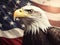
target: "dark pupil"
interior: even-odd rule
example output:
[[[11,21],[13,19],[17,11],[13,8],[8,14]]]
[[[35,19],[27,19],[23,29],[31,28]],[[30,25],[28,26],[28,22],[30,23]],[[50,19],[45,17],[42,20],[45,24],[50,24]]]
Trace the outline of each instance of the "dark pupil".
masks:
[[[32,10],[24,10],[27,11],[30,13],[32,13]]]
[[[31,10],[27,10],[25,11],[31,12]]]

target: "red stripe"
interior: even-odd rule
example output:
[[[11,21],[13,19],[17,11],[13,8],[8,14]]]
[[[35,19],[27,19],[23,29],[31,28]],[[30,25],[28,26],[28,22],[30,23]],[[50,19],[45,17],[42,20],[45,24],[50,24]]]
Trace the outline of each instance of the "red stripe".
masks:
[[[45,5],[39,4],[35,2],[31,1],[33,5],[34,5],[41,8],[42,9],[49,12],[54,13],[60,13],[60,8],[58,7],[54,7]]]
[[[60,21],[57,21],[49,20],[51,24],[51,25],[60,27]]]
[[[0,45],[22,45],[22,37],[12,39],[10,38],[11,39],[8,38],[0,37]]]

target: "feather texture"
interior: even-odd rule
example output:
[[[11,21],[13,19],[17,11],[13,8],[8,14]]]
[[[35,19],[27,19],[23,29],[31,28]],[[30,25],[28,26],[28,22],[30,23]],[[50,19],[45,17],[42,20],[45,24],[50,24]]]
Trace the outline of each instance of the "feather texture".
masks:
[[[28,26],[26,27],[27,28],[26,30],[28,30],[30,32],[30,30],[32,30],[32,33],[36,34],[36,31],[38,31],[39,32],[39,28],[41,28],[43,32],[47,31],[47,29],[48,27],[51,27],[50,23],[49,23],[47,16],[45,15],[44,11],[41,9],[37,7],[34,6],[24,6],[24,7],[22,7],[24,10],[33,10],[32,13],[30,13],[31,16],[30,17],[27,17],[27,19],[24,19],[24,21],[23,22],[26,23],[26,26]],[[31,22],[31,20],[34,20]],[[28,22],[31,24],[28,24]],[[29,12],[27,11],[27,12]],[[30,18],[28,19],[28,18]],[[28,21],[27,20],[28,20]]]

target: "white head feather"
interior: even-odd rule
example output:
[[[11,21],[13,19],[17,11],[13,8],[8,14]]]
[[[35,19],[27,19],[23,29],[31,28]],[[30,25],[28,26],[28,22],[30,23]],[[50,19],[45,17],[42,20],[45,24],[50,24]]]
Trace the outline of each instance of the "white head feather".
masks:
[[[32,33],[35,33],[35,35],[37,30],[39,33],[39,28],[41,28],[43,32],[47,31],[47,28],[50,27],[51,27],[51,26],[46,15],[42,9],[32,5],[28,5],[21,8],[24,9],[29,9],[27,10],[32,9],[35,11],[37,11],[41,13],[41,18],[39,18],[41,19],[37,18],[35,20],[31,25],[27,26],[27,30],[29,31],[30,30],[31,31],[32,29]],[[38,16],[38,15],[37,14],[37,16]],[[32,27],[32,28],[31,29],[31,27]]]

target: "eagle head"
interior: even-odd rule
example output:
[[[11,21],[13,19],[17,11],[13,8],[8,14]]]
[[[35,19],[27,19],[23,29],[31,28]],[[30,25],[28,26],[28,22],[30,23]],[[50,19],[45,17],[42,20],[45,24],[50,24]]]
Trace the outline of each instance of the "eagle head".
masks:
[[[16,10],[14,13],[14,21],[17,17],[18,18],[22,20],[24,24],[26,29],[24,30],[27,32],[33,31],[31,32],[35,34],[36,34],[36,31],[39,33],[40,28],[43,32],[47,31],[47,28],[52,26],[50,24],[48,20],[48,19],[43,10],[35,6],[25,6],[21,8]]]

